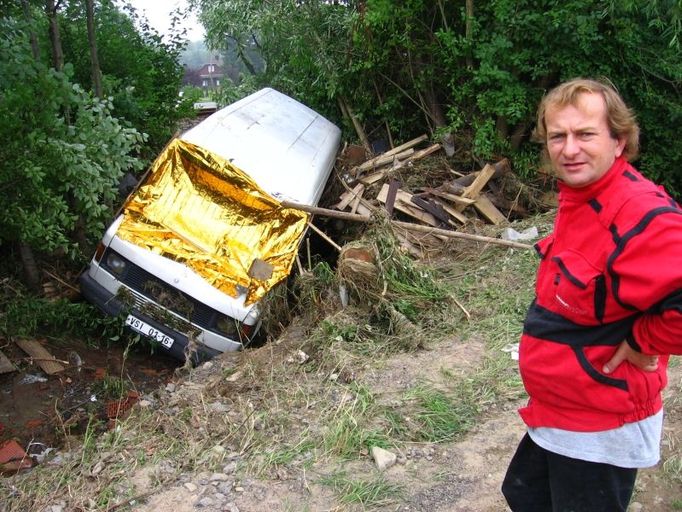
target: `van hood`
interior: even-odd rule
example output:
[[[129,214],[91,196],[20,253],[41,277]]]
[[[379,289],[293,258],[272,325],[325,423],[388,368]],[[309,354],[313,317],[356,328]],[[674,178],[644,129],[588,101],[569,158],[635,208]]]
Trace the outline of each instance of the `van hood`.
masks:
[[[290,273],[302,237],[307,225],[308,215],[300,210],[282,207],[281,203],[260,188],[253,179],[229,161],[208,150],[183,140],[174,139],[154,162],[145,181],[123,206],[123,218],[117,233],[120,238],[160,255],[187,265],[214,287],[234,298],[246,293],[246,304],[252,304],[264,296],[266,292]]]

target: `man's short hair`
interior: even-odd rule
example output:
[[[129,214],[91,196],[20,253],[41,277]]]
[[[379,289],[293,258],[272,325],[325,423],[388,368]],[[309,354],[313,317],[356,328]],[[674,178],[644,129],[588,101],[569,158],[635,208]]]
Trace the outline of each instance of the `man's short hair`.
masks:
[[[546,153],[547,131],[546,133],[545,113],[549,107],[564,107],[570,105],[576,106],[581,94],[590,93],[601,94],[605,101],[607,121],[612,137],[617,138],[624,138],[626,142],[623,152],[623,157],[630,162],[637,157],[639,148],[639,127],[633,113],[627,106],[611,82],[591,79],[576,78],[558,85],[543,97],[538,108],[536,126],[532,136],[534,140],[543,144]]]

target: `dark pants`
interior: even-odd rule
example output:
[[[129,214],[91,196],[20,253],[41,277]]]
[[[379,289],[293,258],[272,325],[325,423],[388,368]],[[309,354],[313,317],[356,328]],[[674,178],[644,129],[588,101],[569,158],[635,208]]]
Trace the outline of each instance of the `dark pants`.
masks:
[[[588,462],[559,455],[548,451],[540,447],[526,434],[521,441],[507,471],[501,490],[513,512],[625,512],[633,491],[637,470],[622,468],[607,464]]]

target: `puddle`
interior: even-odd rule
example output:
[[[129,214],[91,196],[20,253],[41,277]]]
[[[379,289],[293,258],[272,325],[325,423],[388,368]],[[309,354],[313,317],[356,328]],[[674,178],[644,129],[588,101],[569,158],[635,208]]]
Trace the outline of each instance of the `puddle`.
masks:
[[[102,431],[106,429],[113,404],[120,407],[142,395],[150,393],[172,380],[174,371],[178,366],[178,361],[162,354],[149,355],[149,350],[132,350],[125,354],[125,347],[117,345],[106,348],[93,348],[76,341],[67,345],[51,343],[45,346],[56,359],[81,363],[80,368],[70,366],[62,372],[52,375],[45,374],[37,364],[27,364],[28,356],[13,343],[3,344],[2,351],[20,370],[0,375],[0,447],[6,441],[14,439],[25,449],[38,452],[62,447],[67,435],[82,435],[93,419],[97,422],[97,428]],[[125,399],[119,406],[119,398]]]

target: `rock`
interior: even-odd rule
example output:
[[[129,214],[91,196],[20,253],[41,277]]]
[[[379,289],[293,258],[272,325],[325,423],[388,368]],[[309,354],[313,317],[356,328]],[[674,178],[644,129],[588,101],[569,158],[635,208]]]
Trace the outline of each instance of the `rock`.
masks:
[[[224,511],[229,512],[240,512],[240,511],[236,504],[232,502],[227,504],[223,507],[223,509]]]
[[[197,507],[202,507],[200,508],[208,507],[212,506],[214,504],[214,500],[209,497],[202,497],[196,504]]]
[[[632,502],[629,506],[628,511],[631,512],[640,512],[643,510],[643,506],[641,503],[637,502]]]
[[[228,480],[228,475],[224,473],[214,473],[210,478],[211,483],[212,482],[220,482]]]
[[[394,465],[397,459],[396,454],[382,448],[378,447],[371,447],[371,453],[377,467],[381,471],[383,471]]]
[[[223,469],[223,473],[230,475],[235,473],[237,467],[237,463],[236,461],[232,461],[224,466]]]
[[[165,386],[165,390],[170,393],[172,393],[175,391],[176,387],[174,383],[169,383]]]
[[[188,483],[183,484],[183,487],[189,491],[191,493],[193,493],[197,491],[198,487],[197,485],[191,482],[186,482]]]

